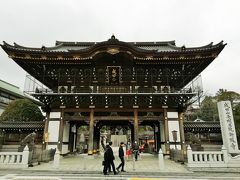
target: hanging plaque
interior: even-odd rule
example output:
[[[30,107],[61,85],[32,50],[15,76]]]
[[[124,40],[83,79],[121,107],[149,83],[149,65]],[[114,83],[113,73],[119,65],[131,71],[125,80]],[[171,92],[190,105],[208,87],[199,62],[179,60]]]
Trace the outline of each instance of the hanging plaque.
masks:
[[[119,85],[120,79],[120,75],[121,67],[119,66],[109,66],[107,67],[108,73],[108,81],[110,85]]]

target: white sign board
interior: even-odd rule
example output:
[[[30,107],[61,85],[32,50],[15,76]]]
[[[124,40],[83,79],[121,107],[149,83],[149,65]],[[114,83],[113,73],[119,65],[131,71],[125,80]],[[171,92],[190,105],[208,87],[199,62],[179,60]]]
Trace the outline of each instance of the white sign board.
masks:
[[[232,109],[230,101],[220,101],[222,102],[218,102],[218,109],[220,121],[222,134],[223,143],[224,145],[227,149],[228,153],[239,153],[238,145],[237,141],[236,134],[235,126],[233,116]]]

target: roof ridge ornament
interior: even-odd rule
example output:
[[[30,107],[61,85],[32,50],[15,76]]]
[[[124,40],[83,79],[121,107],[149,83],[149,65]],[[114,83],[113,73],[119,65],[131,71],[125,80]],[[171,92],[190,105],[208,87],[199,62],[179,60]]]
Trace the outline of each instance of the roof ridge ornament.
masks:
[[[41,50],[45,51],[46,49],[47,48],[43,45],[42,44]]]
[[[119,41],[115,36],[113,33],[111,37],[108,41],[113,42],[119,42]]]
[[[113,33],[111,37],[111,39],[116,39],[114,33]]]
[[[186,49],[185,45],[184,45],[180,48],[184,51],[186,50]]]

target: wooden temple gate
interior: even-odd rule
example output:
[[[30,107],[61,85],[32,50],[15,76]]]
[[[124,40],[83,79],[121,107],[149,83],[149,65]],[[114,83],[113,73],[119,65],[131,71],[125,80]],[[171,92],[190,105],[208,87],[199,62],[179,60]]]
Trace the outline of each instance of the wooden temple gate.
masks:
[[[139,141],[139,136],[138,127],[142,124],[148,124],[154,127],[154,131],[156,143],[156,151],[162,147],[164,154],[169,154],[169,149],[173,146],[183,150],[185,139],[184,141],[183,114],[189,104],[193,103],[198,95],[202,93],[201,84],[198,83],[197,79],[202,71],[215,59],[225,46],[222,42],[214,45],[211,43],[205,46],[193,48],[179,47],[175,45],[175,41],[157,42],[126,42],[120,41],[113,35],[109,40],[101,42],[65,42],[57,41],[54,47],[29,48],[17,44],[11,45],[5,42],[1,45],[3,49],[9,56],[13,60],[29,73],[24,90],[44,104],[42,108],[46,113],[43,143],[46,149],[53,148],[58,148],[63,155],[74,149],[74,133],[76,133],[76,126],[86,125],[89,127],[88,146],[88,154],[91,155],[99,148],[95,141],[99,141],[99,133],[98,127],[102,126],[100,122],[108,121],[110,124],[117,121],[128,124],[131,130],[131,141]],[[123,116],[106,117],[100,114],[104,112],[116,112],[120,114],[125,111],[131,115]],[[74,113],[84,113],[84,116],[74,117]],[[147,117],[147,112],[153,115]],[[142,115],[144,111],[146,114]]]

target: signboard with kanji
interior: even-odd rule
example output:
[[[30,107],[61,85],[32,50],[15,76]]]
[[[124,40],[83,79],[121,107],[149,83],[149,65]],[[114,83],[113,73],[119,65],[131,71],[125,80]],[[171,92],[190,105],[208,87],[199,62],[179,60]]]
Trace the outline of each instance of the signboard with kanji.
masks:
[[[233,116],[232,109],[230,101],[220,101],[222,102],[218,102],[218,109],[220,121],[222,134],[223,143],[224,145],[227,149],[228,153],[239,153],[238,145],[237,141],[236,134],[235,126]]]
[[[120,66],[109,66],[107,67],[108,73],[108,81],[110,85],[119,85],[120,81],[120,78],[121,70]]]

